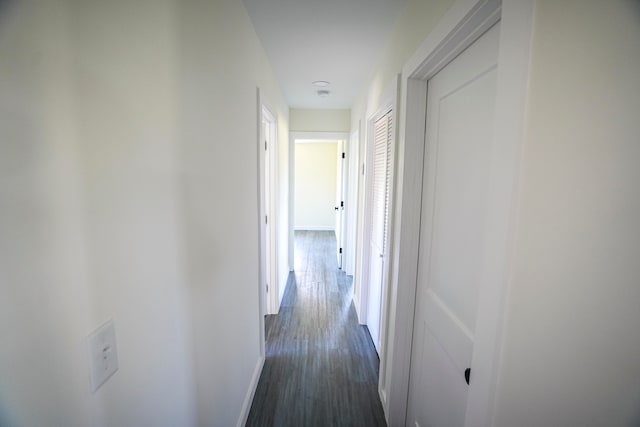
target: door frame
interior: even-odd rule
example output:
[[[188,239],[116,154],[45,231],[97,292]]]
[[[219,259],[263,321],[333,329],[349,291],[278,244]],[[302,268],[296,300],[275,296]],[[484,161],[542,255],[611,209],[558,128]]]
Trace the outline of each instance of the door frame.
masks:
[[[388,236],[384,250],[379,326],[380,336],[379,357],[381,361],[385,356],[386,329],[389,281],[389,264],[391,249],[393,216],[394,216],[394,184],[396,145],[398,124],[397,103],[399,76],[396,76],[386,87],[374,112],[368,115],[365,126],[364,163],[364,195],[362,209],[362,240],[359,260],[354,278],[354,303],[360,324],[369,324],[369,288],[371,230],[372,176],[372,170],[368,165],[372,165],[375,131],[374,133],[375,122],[386,114],[391,112],[392,128],[389,158],[390,175],[388,215]],[[381,397],[384,401],[386,392],[383,387],[379,387]]]
[[[352,209],[347,210],[346,221],[346,238],[345,243],[344,270],[347,275],[352,276],[354,275],[356,263],[357,235],[358,196],[359,160],[360,134],[360,121],[358,121],[358,127],[350,133],[347,155],[347,167],[348,171],[347,176],[348,180],[347,185],[346,200],[347,206],[351,206]],[[355,283],[352,291],[355,292]]]
[[[277,160],[278,144],[277,133],[278,121],[274,109],[258,87],[258,148],[259,212],[260,252],[260,313],[262,331],[264,327],[264,314],[277,314],[279,309],[278,261],[277,263],[278,245],[276,209],[277,197]],[[272,146],[266,148],[265,143],[267,136],[262,125],[263,121],[269,122],[272,126],[269,137]],[[260,346],[264,348],[264,336]],[[267,181],[266,174],[269,170],[269,176]],[[270,238],[267,242],[267,232]],[[269,289],[268,293],[266,287],[268,283]]]
[[[346,254],[346,226],[347,212],[345,208],[345,203],[348,202],[347,197],[347,190],[349,177],[348,174],[348,160],[346,156],[348,142],[344,140],[337,141],[337,166],[336,205],[338,215],[336,215],[336,229],[335,233],[339,252],[337,253],[339,270],[344,271],[345,258]]]
[[[393,234],[386,357],[380,360],[380,389],[389,398],[382,401],[389,425],[405,425],[407,408],[417,280],[426,115],[427,81],[495,23],[501,21],[496,107],[494,122],[494,151],[491,157],[492,170],[490,178],[488,238],[483,274],[481,278],[473,362],[474,369],[468,396],[466,426],[488,426],[492,424],[500,365],[504,303],[510,277],[510,255],[514,242],[514,226],[521,152],[523,147],[535,0],[456,0],[415,53],[405,64],[402,71],[399,131],[397,154],[396,213],[392,229]]]
[[[294,255],[295,209],[295,151],[296,141],[314,143],[312,142],[343,141],[344,143],[343,148],[349,157],[349,132],[343,132],[305,131],[292,131],[289,135],[289,200],[289,261],[290,271],[294,271]],[[348,178],[347,163],[343,174],[343,180]],[[345,211],[349,209],[347,204]]]

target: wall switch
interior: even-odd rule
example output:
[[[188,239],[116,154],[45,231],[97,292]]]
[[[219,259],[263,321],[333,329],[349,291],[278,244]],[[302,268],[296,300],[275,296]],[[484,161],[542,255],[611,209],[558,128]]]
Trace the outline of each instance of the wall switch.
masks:
[[[118,370],[118,360],[114,325],[111,319],[108,322],[101,326],[88,337],[89,355],[90,359],[89,363],[91,387],[93,393],[112,376]]]

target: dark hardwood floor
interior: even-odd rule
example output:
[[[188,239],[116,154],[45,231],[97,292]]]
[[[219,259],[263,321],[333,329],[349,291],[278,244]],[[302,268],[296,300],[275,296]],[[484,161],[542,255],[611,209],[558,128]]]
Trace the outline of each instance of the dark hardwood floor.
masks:
[[[333,232],[313,231],[297,231],[295,235],[295,273],[290,274],[279,314],[266,317],[266,359],[246,426],[361,426],[365,427],[386,426],[377,390],[379,361],[367,329],[359,325],[351,298],[351,280],[338,268],[335,253],[335,237]]]

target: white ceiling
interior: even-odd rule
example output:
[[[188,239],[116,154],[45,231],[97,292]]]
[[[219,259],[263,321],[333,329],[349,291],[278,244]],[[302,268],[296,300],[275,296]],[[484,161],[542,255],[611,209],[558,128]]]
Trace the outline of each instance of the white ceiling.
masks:
[[[351,108],[377,60],[393,24],[405,0],[243,0],[258,35],[261,40],[285,97],[291,108]],[[320,98],[315,91],[319,89],[310,84],[318,79],[332,82],[328,89],[332,93],[326,98]]]

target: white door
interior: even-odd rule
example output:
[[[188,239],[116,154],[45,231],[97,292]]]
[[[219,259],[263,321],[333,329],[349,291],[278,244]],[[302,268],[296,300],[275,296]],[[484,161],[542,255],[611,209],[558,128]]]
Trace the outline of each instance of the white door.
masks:
[[[390,174],[389,162],[392,126],[391,112],[387,112],[384,116],[378,119],[374,125],[374,138],[372,168],[370,237],[370,258],[369,265],[367,325],[377,351],[380,352],[381,337],[380,329],[383,299],[383,282],[385,270],[386,243],[388,232],[388,218]]]
[[[338,267],[342,270],[343,266],[344,230],[345,221],[344,214],[344,197],[345,193],[344,186],[345,182],[344,175],[345,170],[344,141],[340,141],[337,143],[336,194],[336,204],[335,208],[336,214],[336,224],[335,228],[336,242],[337,243],[336,250],[338,263]]]
[[[479,280],[483,261],[488,190],[496,84],[499,27],[498,23],[431,79],[428,84],[426,146],[424,163],[422,211],[417,295],[414,323],[407,425],[419,427],[464,427],[468,387],[464,372],[470,368],[470,380],[473,381],[472,353],[474,344]]]

